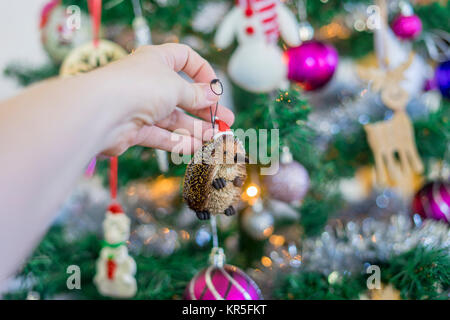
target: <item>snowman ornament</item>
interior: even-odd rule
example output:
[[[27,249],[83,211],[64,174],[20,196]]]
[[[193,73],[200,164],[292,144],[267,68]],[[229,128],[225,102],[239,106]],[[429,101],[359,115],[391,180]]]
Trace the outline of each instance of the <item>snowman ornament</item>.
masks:
[[[276,0],[238,0],[235,7],[227,14],[219,26],[214,39],[215,45],[220,49],[224,49],[232,44],[235,35],[238,41],[238,46],[231,56],[228,66],[228,72],[232,80],[241,87],[251,92],[269,92],[275,89],[286,87],[288,82],[286,78],[287,74],[287,67],[283,60],[283,51],[276,45],[280,36],[290,46],[298,46],[300,42],[298,25],[294,15],[285,5]]]
[[[103,225],[105,241],[96,265],[96,274],[94,278],[94,282],[101,294],[105,296],[120,298],[131,298],[136,294],[137,286],[134,276],[136,272],[136,264],[132,257],[129,256],[126,242],[129,238],[130,226],[130,220],[123,212],[122,208],[117,204],[112,204],[108,209]]]

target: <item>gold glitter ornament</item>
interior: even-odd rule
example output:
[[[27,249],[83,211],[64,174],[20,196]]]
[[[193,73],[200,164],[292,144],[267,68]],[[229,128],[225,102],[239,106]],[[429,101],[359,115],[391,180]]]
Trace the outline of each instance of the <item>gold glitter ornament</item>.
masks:
[[[89,42],[73,50],[64,60],[60,69],[60,76],[65,77],[85,73],[119,59],[127,55],[127,53],[122,47],[115,43],[107,40],[99,40],[96,45],[94,42]]]

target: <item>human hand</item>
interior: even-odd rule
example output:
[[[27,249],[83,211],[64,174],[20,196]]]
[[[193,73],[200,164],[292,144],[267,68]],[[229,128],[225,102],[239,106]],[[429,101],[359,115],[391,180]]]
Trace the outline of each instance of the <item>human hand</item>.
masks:
[[[118,155],[135,144],[173,151],[191,153],[202,144],[203,135],[211,127],[208,107],[216,104],[218,98],[210,90],[209,84],[216,76],[210,65],[189,47],[175,43],[159,46],[149,46],[141,48],[131,55],[108,65],[78,76],[51,79],[31,86],[18,95],[0,103],[0,143],[2,150],[0,161],[0,192],[4,206],[10,214],[0,215],[0,255],[9,257],[0,261],[0,287],[7,281],[32,250],[50,223],[62,200],[66,198],[69,191],[92,156],[99,153],[112,156]],[[231,126],[234,114],[224,107],[220,107],[217,115]],[[182,70],[194,80],[193,85],[176,73]],[[171,132],[180,128],[186,129],[183,134]],[[19,232],[24,226],[28,226],[25,232]],[[192,114],[188,115],[176,106]],[[196,122],[200,130],[195,131]],[[195,116],[205,120],[195,120]]]
[[[114,121],[111,126],[111,134],[107,137],[102,154],[110,156],[119,155],[134,145],[139,145],[182,153],[192,153],[202,145],[202,141],[210,139],[212,135],[209,106],[215,106],[219,97],[210,90],[210,81],[216,78],[215,72],[207,61],[189,47],[185,45],[171,43],[162,45],[141,47],[127,57],[98,70],[93,72],[100,76],[101,81],[117,81],[118,87],[113,86],[110,94],[114,95],[112,111]],[[234,114],[228,109],[220,105],[216,116],[231,126],[234,120]],[[182,71],[194,80],[193,84],[179,76],[178,71]],[[184,129],[181,133],[178,129]]]

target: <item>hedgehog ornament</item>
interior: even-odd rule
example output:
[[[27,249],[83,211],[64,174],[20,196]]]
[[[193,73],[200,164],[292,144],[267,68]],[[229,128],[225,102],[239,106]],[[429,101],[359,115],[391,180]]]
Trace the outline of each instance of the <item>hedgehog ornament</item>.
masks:
[[[246,178],[246,164],[248,161],[242,143],[235,137],[226,123],[217,119],[213,122],[219,127],[219,132],[209,141],[204,144],[194,155],[187,167],[185,175],[183,194],[184,199],[189,207],[196,212],[197,217],[201,220],[207,220],[212,215],[224,214],[230,216],[236,213],[237,205],[240,199],[242,187]]]

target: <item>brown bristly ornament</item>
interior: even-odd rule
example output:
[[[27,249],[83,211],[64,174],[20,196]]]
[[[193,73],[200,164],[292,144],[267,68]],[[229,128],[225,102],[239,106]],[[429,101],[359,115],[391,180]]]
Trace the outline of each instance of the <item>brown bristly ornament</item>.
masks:
[[[211,214],[216,215],[222,213],[229,216],[236,213],[237,205],[240,199],[242,188],[247,175],[246,173],[245,152],[240,141],[231,134],[223,134],[205,143],[194,155],[187,167],[184,180],[183,197],[190,208],[196,212],[198,218],[202,220],[209,219]]]
[[[211,123],[219,127],[219,132],[214,135],[213,139],[207,142],[196,152],[186,168],[183,191],[183,197],[190,209],[196,212],[197,217],[201,220],[209,219],[213,215],[223,214],[230,216],[235,214],[245,180],[247,176],[246,169],[247,158],[242,143],[234,135],[226,123],[212,115],[211,110]],[[219,93],[213,89],[213,85],[221,82],[217,79],[211,83],[211,87],[214,92],[219,95],[222,93],[222,85]]]

